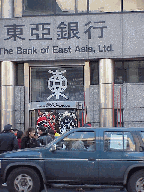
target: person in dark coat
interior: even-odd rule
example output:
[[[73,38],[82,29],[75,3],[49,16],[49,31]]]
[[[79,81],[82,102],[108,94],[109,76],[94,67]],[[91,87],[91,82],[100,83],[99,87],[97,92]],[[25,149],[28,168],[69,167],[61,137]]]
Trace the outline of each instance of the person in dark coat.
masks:
[[[28,129],[24,134],[21,141],[21,149],[28,148],[30,148],[39,147],[40,145],[39,141],[35,138],[35,129],[33,128],[28,128]]]
[[[54,141],[55,137],[55,131],[52,129],[48,129],[48,133],[52,138]]]
[[[84,124],[84,127],[91,127],[91,123],[89,122],[88,122]]]
[[[22,131],[18,130],[17,133],[17,137],[19,149],[21,149],[21,140],[23,133]]]
[[[45,127],[41,125],[41,126],[38,127],[38,133],[40,136],[38,138],[39,141],[41,146],[45,145],[51,142],[53,139],[47,132],[47,131]]]
[[[0,135],[0,153],[6,152],[9,151],[16,150],[20,147],[18,147],[18,142],[16,137],[13,132],[12,125],[8,124],[4,126],[4,129]]]

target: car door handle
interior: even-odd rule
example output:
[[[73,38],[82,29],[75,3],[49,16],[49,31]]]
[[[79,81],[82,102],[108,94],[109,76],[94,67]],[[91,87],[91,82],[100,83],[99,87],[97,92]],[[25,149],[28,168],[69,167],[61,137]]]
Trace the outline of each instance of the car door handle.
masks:
[[[88,161],[95,161],[95,159],[93,158],[89,158]]]

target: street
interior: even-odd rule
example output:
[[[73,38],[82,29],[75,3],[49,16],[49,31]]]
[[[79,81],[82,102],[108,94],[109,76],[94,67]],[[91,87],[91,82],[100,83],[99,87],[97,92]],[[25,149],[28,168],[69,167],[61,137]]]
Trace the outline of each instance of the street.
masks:
[[[116,189],[101,189],[91,190],[87,190],[87,189],[83,191],[79,191],[74,189],[48,189],[48,192],[122,192],[120,190]],[[1,187],[3,188],[0,188],[0,192],[8,192],[8,191],[5,187]],[[45,192],[45,190],[44,190],[40,192]],[[126,190],[123,190],[123,192],[126,192]]]
[[[61,189],[57,188],[48,188],[48,192],[127,192],[124,188],[124,190],[109,188],[110,189],[82,189],[84,190],[80,189],[68,189],[62,188],[64,189],[59,188]],[[1,183],[0,185],[0,192],[8,192],[7,187],[3,187]],[[40,191],[43,192],[45,192],[45,190]]]

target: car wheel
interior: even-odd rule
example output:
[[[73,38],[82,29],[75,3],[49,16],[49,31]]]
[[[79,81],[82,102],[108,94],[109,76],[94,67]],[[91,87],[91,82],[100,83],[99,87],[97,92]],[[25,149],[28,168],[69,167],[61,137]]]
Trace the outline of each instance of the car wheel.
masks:
[[[10,192],[39,192],[40,190],[40,179],[38,175],[33,169],[24,167],[22,167],[20,168],[14,169],[10,174],[7,179],[7,187],[9,191]]]
[[[131,176],[128,182],[127,188],[128,192],[144,192],[144,170],[139,170],[141,171],[138,171]]]

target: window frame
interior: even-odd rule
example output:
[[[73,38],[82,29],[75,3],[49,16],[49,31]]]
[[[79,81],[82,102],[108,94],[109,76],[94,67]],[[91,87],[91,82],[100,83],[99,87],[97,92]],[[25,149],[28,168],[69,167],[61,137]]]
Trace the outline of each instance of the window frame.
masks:
[[[74,9],[74,13],[56,13],[56,0],[54,0],[54,8],[53,13],[49,14],[41,14],[43,13],[41,10],[40,14],[24,14],[25,10],[24,11],[25,5],[25,0],[23,0],[22,3],[22,17],[33,16],[40,16],[53,15],[53,16],[57,15],[61,16],[62,15],[76,15],[95,14],[111,13],[120,13],[127,12],[125,13],[130,12],[144,12],[144,10],[140,11],[135,10],[131,11],[124,11],[124,0],[119,1],[121,2],[121,4],[120,11],[116,12],[117,11],[107,12],[109,11],[105,12],[99,12],[101,11],[96,12],[92,13],[94,12],[90,12],[89,7],[90,9],[90,4],[89,0],[85,1],[87,2],[86,8],[87,7],[86,11],[85,12],[81,12],[77,11],[77,0],[75,0]]]
[[[99,85],[99,63],[96,59],[96,61],[91,61],[90,64],[90,85]],[[93,77],[95,76],[94,73],[95,70],[94,69],[92,66],[92,65],[96,65],[96,70],[97,68],[96,72],[97,70],[97,74],[96,74],[98,78],[98,82],[97,80],[96,84]]]
[[[79,131],[75,131],[70,133],[57,142],[56,145],[61,142],[66,138],[70,136],[72,134],[78,132],[87,132],[85,133],[89,132],[93,132],[95,141],[95,149],[92,151],[88,151],[87,149],[85,150],[67,150],[57,149],[56,151],[62,152],[66,151],[64,152],[95,152],[97,150],[96,141],[96,131],[92,130],[87,130],[83,131],[85,130],[81,130]]]
[[[139,73],[140,69],[144,69],[144,66],[144,65],[143,66],[143,67],[140,67],[140,65],[141,63],[138,62],[143,62],[142,65],[143,63],[144,64],[144,59],[143,61],[143,59],[139,60],[115,60],[114,69],[114,84],[118,84],[131,83],[138,83],[136,84],[144,83],[144,80],[143,83],[141,80],[140,82],[140,77],[142,77],[141,73],[140,72]],[[138,82],[130,82],[130,76],[129,74],[130,66],[133,62],[137,62],[138,76]],[[116,72],[115,74],[116,69],[116,64],[117,62],[121,62],[122,63],[122,67],[121,68],[117,68],[118,69],[122,71],[123,71],[122,78],[122,83],[118,82],[116,82]]]
[[[123,131],[117,130],[119,131],[116,130],[114,131],[104,131],[103,136],[103,148],[104,152],[137,152],[136,147],[137,144],[133,135],[131,132],[132,131]],[[123,137],[123,149],[107,149],[106,151],[105,144],[105,133],[119,133],[117,132],[122,133]],[[123,133],[130,133],[131,136],[133,140],[133,142],[135,146],[135,150],[133,151],[125,149],[124,148],[124,136],[125,134]]]

